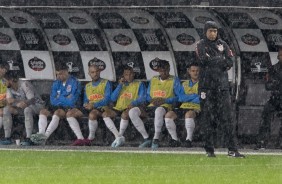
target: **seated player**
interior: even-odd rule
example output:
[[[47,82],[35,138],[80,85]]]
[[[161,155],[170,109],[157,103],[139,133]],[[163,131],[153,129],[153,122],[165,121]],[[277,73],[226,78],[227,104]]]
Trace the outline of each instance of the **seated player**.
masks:
[[[145,101],[146,94],[146,90],[145,86],[142,82],[134,80],[134,73],[133,68],[126,65],[123,68],[123,75],[119,81],[119,84],[111,96],[111,100],[117,104],[113,107],[114,113],[110,116],[113,118],[117,116],[121,116],[120,126],[119,133],[113,122],[111,122],[112,126],[110,130],[112,131],[116,138],[114,142],[112,143],[112,147],[118,147],[124,144],[125,139],[123,135],[128,125],[129,117],[133,124],[142,135],[145,141],[147,141],[149,137],[147,132],[144,127],[144,125],[140,117],[145,117],[146,113],[141,106]],[[106,121],[113,121],[110,119],[106,119]]]
[[[199,113],[200,111],[200,102],[198,92],[198,84],[199,68],[198,63],[191,63],[187,69],[187,73],[190,78],[190,79],[183,82],[182,84],[183,88],[183,92],[179,97],[179,102],[183,102],[177,112],[178,116],[183,117],[185,114],[185,126],[187,133],[187,135],[184,146],[189,148],[192,147],[192,142],[193,134],[195,127],[195,122],[194,120]],[[166,114],[165,119],[166,124],[169,122],[173,122],[174,125],[174,121],[177,117],[176,113],[172,111],[171,111]]]
[[[37,144],[45,144],[46,141],[57,128],[59,124],[60,119],[66,118],[66,113],[71,109],[76,107],[81,91],[81,86],[79,81],[73,76],[68,73],[68,67],[65,63],[61,62],[56,65],[56,75],[57,79],[53,83],[51,91],[50,98],[51,106],[45,108],[40,111],[39,119],[38,123],[39,131],[38,133],[31,136],[31,141]],[[48,126],[47,118],[48,116],[52,116],[52,119]]]
[[[164,124],[164,118],[166,113],[172,110],[173,104],[178,103],[178,98],[182,91],[180,80],[176,77],[169,74],[170,68],[169,62],[165,60],[158,60],[158,69],[159,75],[152,78],[149,84],[147,91],[147,101],[150,103],[148,107],[148,112],[154,112],[154,123],[155,131],[151,147],[156,150],[159,146],[159,138],[163,124]],[[172,138],[170,145],[173,146],[179,146],[180,143],[176,134],[176,125],[171,121],[166,122],[166,126]]]
[[[9,71],[4,77],[6,81],[7,88],[7,97],[6,95],[8,105],[4,109],[4,125],[6,141],[0,141],[0,144],[8,144],[12,142],[8,140],[10,140],[13,122],[12,119],[12,115],[24,114],[24,120],[26,132],[26,138],[20,144],[24,146],[29,146],[33,144],[30,139],[33,129],[34,121],[33,116],[39,114],[40,110],[44,108],[45,102],[41,99],[40,95],[36,93],[36,91],[33,86],[29,81],[19,81],[19,78],[15,72]]]
[[[108,106],[110,100],[112,89],[111,82],[107,80],[100,77],[101,70],[97,64],[94,64],[100,60],[95,60],[93,63],[89,61],[88,69],[88,73],[91,77],[92,81],[86,84],[84,91],[84,96],[83,109],[73,108],[67,112],[67,120],[71,128],[75,134],[77,138],[72,145],[75,146],[91,146],[92,143],[95,137],[95,133],[98,127],[98,123],[97,119],[104,116],[102,115],[110,110]],[[89,133],[88,138],[84,138],[79,125],[77,119],[83,116],[85,113],[89,118],[88,122],[89,128]]]

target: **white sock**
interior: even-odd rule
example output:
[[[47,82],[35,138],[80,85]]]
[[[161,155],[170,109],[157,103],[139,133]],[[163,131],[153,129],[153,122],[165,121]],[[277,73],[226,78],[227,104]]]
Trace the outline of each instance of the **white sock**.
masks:
[[[104,120],[104,121],[109,130],[114,134],[115,138],[118,138],[119,136],[118,130],[117,129],[114,123],[111,118],[107,117],[102,119]]]
[[[165,118],[166,127],[170,135],[171,135],[172,139],[177,140],[178,140],[176,129],[176,126],[174,120],[170,118]]]
[[[155,111],[155,116],[154,121],[155,131],[153,140],[154,139],[159,139],[159,138],[163,124],[164,124],[164,116],[166,112],[166,110],[162,107],[157,107]]]
[[[185,126],[187,131],[187,135],[186,140],[190,139],[188,140],[192,141],[193,134],[195,127],[195,125],[194,118],[185,118]]]
[[[41,134],[45,134],[45,133],[47,126],[47,116],[40,114],[39,117],[38,125],[39,129],[39,132],[37,133]]]
[[[49,137],[57,128],[59,124],[59,120],[60,120],[59,116],[55,115],[54,116],[53,114],[52,119],[45,133],[45,136]]]
[[[12,124],[13,124],[12,120],[12,116],[9,110],[8,106],[6,106],[3,110],[3,124],[4,128],[5,138],[10,138],[11,136]]]
[[[140,117],[141,113],[140,109],[137,107],[135,107],[130,110],[129,111],[129,116],[132,122],[135,127],[141,134],[144,139],[147,139],[149,136],[146,130],[143,122]]]
[[[3,124],[3,117],[0,117],[0,130],[2,128]]]
[[[88,122],[89,128],[89,134],[88,138],[89,140],[93,140],[95,137],[95,133],[97,129],[98,125],[98,121],[96,120],[90,120],[90,118]]]
[[[30,138],[31,134],[32,134],[34,122],[33,117],[33,112],[32,108],[28,107],[27,106],[24,110],[25,121],[26,137],[26,138]]]
[[[75,134],[78,140],[79,139],[84,139],[84,138],[81,131],[79,124],[76,118],[72,117],[68,117],[67,120],[71,128]]]
[[[125,120],[121,118],[120,124],[119,135],[122,136],[123,136],[123,135],[125,131],[128,126],[129,121],[127,120]]]

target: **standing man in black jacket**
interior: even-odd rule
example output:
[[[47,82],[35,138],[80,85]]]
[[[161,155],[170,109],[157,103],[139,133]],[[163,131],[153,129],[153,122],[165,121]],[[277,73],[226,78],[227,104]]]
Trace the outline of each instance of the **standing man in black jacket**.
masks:
[[[204,28],[204,38],[197,43],[196,54],[200,63],[199,89],[200,99],[200,104],[202,112],[203,130],[205,131],[204,138],[205,143],[204,147],[208,157],[215,157],[214,150],[214,146],[213,133],[219,124],[222,126],[226,135],[226,142],[228,149],[228,156],[242,158],[245,156],[238,152],[234,141],[232,120],[231,115],[231,103],[227,70],[228,71],[233,65],[233,54],[226,42],[218,38],[218,25],[213,21],[206,21]]]
[[[272,91],[271,96],[268,102],[265,104],[264,109],[262,113],[262,124],[260,125],[258,139],[256,149],[264,149],[266,146],[268,139],[270,131],[271,124],[271,120],[275,111],[282,111],[282,47],[279,47],[279,49],[277,59],[279,60],[278,63],[269,68],[269,69],[266,86],[266,90]],[[281,140],[282,132],[282,127],[280,127],[279,135]],[[278,142],[281,144],[281,141]],[[280,144],[280,148],[282,148]]]

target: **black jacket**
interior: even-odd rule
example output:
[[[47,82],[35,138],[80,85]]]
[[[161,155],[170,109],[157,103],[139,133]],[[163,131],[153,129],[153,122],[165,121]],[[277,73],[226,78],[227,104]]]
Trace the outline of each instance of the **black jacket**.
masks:
[[[266,90],[271,90],[273,95],[278,95],[282,96],[282,62],[279,61],[278,63],[269,68],[268,77],[266,85]]]
[[[229,90],[229,86],[228,75],[227,71],[233,66],[233,61],[234,57],[232,52],[226,42],[220,39],[214,40],[216,41],[211,41],[206,38],[204,38],[197,43],[196,52],[197,58],[200,64],[201,70],[200,68],[199,83],[199,89],[224,90]]]

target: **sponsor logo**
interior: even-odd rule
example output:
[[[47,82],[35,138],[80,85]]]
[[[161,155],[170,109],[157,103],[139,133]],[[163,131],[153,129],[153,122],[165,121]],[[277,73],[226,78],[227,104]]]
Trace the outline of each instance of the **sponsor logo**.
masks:
[[[58,34],[53,36],[53,41],[58,44],[63,46],[67,45],[71,43],[71,39],[68,37],[64,35]]]
[[[12,60],[10,60],[6,62],[9,64],[9,70],[20,70],[20,69],[17,63]]]
[[[79,72],[79,68],[73,65],[75,64],[72,62],[67,62],[66,65],[67,65],[69,69],[67,70],[70,72]]]
[[[38,44],[39,40],[36,36],[35,34],[31,33],[21,33],[21,35],[26,44]]]
[[[95,101],[100,100],[104,98],[104,96],[100,94],[91,94],[89,97],[90,102],[91,101]]]
[[[41,21],[44,26],[48,24],[56,24],[61,25],[62,23],[61,19],[59,18],[55,18],[51,17],[53,18],[47,17],[49,18],[45,17],[43,17],[42,16]]]
[[[160,43],[158,39],[158,38],[154,32],[150,33],[150,32],[146,33],[142,33],[143,37],[144,37],[145,41],[148,45],[156,45],[160,44]]]
[[[149,22],[149,20],[148,19],[143,17],[135,16],[136,17],[132,17],[130,20],[135,23],[140,24],[148,24]]]
[[[261,65],[263,64],[260,62],[256,62],[252,64],[251,72],[253,73],[264,72],[268,72],[268,69],[267,68],[263,68]]]
[[[123,93],[120,97],[124,99],[132,99],[132,95],[133,97],[132,93]]]
[[[270,42],[274,42],[276,46],[277,45],[281,45],[282,41],[282,35],[280,34],[270,34],[267,36],[267,40]]]
[[[165,91],[157,90],[155,91],[153,91],[153,98],[156,97],[166,97],[166,92]]]
[[[247,14],[233,13],[235,14],[231,14],[231,16],[229,18],[230,22],[234,23],[232,24],[236,23],[240,23],[251,24],[252,21]]]
[[[134,69],[132,70],[136,73],[140,73],[141,71],[140,67],[136,66],[137,67],[133,66],[136,64],[134,62],[130,62],[126,64],[130,67]]]
[[[2,100],[6,98],[6,93],[2,94],[0,94],[0,100]]]
[[[75,17],[71,17],[70,16],[69,21],[75,24],[86,24],[88,21],[86,19],[79,17],[73,16]]]
[[[159,60],[161,59],[157,58],[153,59],[155,60],[150,61],[149,65],[152,70],[157,71],[159,66]]]
[[[278,24],[278,20],[277,20],[273,18],[267,17],[262,17],[264,18],[259,18],[259,21],[265,24],[270,25],[274,25]]]
[[[0,44],[9,44],[12,40],[10,36],[0,32]]]
[[[129,37],[125,35],[121,34],[114,36],[114,38],[113,38],[116,43],[123,46],[126,46],[132,43],[132,39]]]
[[[99,67],[98,68],[102,71],[105,70],[106,66],[105,62],[95,57],[88,62],[88,66],[94,65]]]
[[[192,36],[185,33],[183,33],[181,34],[176,37],[177,41],[184,45],[191,45],[195,43],[195,38]]]
[[[28,65],[32,70],[37,71],[41,71],[45,69],[46,67],[46,65],[44,61],[36,57],[33,58],[28,61]]]
[[[116,15],[108,15],[110,16],[106,15],[105,13],[105,17],[108,17],[106,18],[100,18],[100,22],[104,24],[108,23],[111,24],[121,24],[123,22],[121,18],[114,17]],[[111,16],[113,17],[109,17]]]
[[[206,21],[215,21],[213,19],[208,17],[203,16],[199,16],[195,18],[195,21],[200,23],[205,24]]]
[[[250,34],[247,34],[241,37],[242,42],[248,45],[253,46],[258,45],[260,43],[260,39],[259,38],[255,36]]]
[[[97,46],[98,42],[96,36],[96,35],[88,33],[81,33],[81,36],[86,46],[87,45],[93,45],[94,44],[95,45],[96,44]]]
[[[16,16],[12,16],[14,17],[10,17],[10,20],[15,23],[20,24],[25,24],[29,21],[28,20],[22,17]]]

